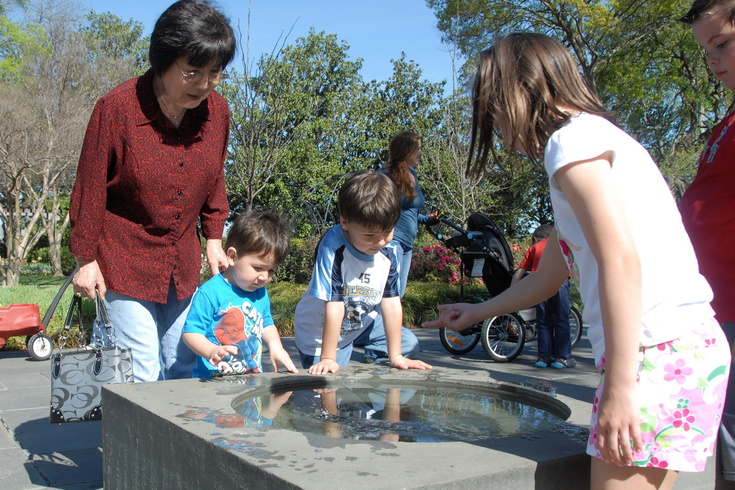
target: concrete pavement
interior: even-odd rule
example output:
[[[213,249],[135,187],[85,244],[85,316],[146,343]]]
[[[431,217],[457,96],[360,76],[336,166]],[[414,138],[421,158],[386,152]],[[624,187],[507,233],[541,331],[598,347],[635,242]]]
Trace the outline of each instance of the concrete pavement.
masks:
[[[103,487],[101,422],[93,422],[53,425],[48,422],[50,386],[50,361],[37,362],[30,360],[26,352],[0,351],[0,470],[0,489],[21,490],[38,488],[97,489]],[[437,367],[485,370],[495,380],[511,383],[517,383],[586,402],[591,401],[598,380],[588,342],[585,336],[573,354],[578,363],[574,369],[540,369],[533,367],[536,357],[536,342],[527,343],[521,356],[510,363],[496,363],[489,360],[480,345],[464,356],[453,356],[442,347],[436,330],[420,329],[415,331],[421,342],[421,359]],[[711,458],[706,472],[699,474],[681,474],[675,485],[676,489],[714,489],[714,462]],[[294,359],[298,358],[292,338],[285,338],[284,344]],[[356,352],[352,362],[362,359],[362,355]]]

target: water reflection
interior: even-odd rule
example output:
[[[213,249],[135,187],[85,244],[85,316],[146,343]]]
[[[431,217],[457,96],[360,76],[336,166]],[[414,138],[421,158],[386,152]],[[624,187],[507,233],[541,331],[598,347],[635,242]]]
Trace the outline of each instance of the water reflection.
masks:
[[[424,442],[473,441],[510,437],[557,429],[565,424],[562,419],[544,409],[526,404],[503,393],[486,394],[444,387],[434,388],[425,387],[369,386],[364,385],[302,389],[236,401],[233,407],[243,419],[303,433],[341,439],[380,441]]]

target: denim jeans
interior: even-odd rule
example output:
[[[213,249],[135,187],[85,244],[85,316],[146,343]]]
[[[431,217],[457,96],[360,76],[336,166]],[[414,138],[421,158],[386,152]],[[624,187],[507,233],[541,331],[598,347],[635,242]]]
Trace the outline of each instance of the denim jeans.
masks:
[[[399,295],[402,299],[405,294],[408,277],[411,266],[412,254],[412,249],[404,249],[403,246],[396,242],[399,253],[398,261],[399,260],[398,268],[399,266]]]
[[[538,357],[554,359],[564,358],[568,359],[571,354],[570,328],[569,324],[570,304],[569,282],[567,279],[557,294],[537,306]]]
[[[369,327],[362,333],[351,343],[337,350],[336,361],[340,366],[344,366],[348,365],[352,354],[353,346],[363,346],[365,350],[365,356],[372,359],[378,363],[388,361],[387,341],[381,315],[379,315],[371,327]],[[419,351],[418,340],[415,334],[409,329],[402,327],[401,334],[401,352],[404,357],[411,358],[415,358]],[[299,352],[303,369],[307,369],[311,366],[320,362],[320,356],[313,356]]]
[[[136,382],[154,381],[168,379],[191,378],[196,359],[195,355],[182,340],[182,330],[191,302],[191,296],[180,301],[176,297],[175,288],[172,283],[169,290],[167,303],[163,304],[139,300],[107,290],[105,297],[105,303],[111,323],[114,327],[118,347],[132,349],[133,361],[133,375]]]

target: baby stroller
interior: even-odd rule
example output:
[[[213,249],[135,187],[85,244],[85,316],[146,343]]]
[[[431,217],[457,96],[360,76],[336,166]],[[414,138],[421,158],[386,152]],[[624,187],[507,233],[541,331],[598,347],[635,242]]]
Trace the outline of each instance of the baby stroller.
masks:
[[[509,246],[497,225],[487,216],[482,213],[474,212],[466,219],[466,228],[444,218],[439,218],[438,222],[427,225],[428,231],[448,248],[459,254],[461,261],[461,276],[481,277],[491,297],[499,294],[509,287],[515,269],[513,257]],[[459,332],[455,332],[445,327],[440,329],[440,339],[446,350],[453,354],[464,354],[470,351],[481,341],[486,354],[496,362],[508,362],[514,360],[521,353],[526,341],[536,340],[535,316],[537,312],[534,307],[529,309],[493,317],[473,325]],[[580,313],[573,306],[570,315],[570,335],[573,348],[578,344],[582,334],[582,322]],[[461,296],[464,297],[464,286],[461,280]],[[473,301],[484,301],[484,298],[472,298]]]

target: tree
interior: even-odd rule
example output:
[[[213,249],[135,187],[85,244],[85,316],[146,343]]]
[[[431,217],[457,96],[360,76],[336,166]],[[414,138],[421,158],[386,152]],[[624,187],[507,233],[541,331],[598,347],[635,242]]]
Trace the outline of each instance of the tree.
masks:
[[[658,162],[679,162],[692,155],[692,147],[698,147],[712,122],[719,119],[730,104],[719,83],[707,70],[699,50],[688,31],[674,19],[682,15],[680,2],[670,1],[621,0],[615,2],[580,0],[561,2],[546,0],[512,2],[506,1],[464,0],[427,0],[427,4],[436,11],[439,29],[443,31],[445,40],[456,43],[469,60],[466,68],[469,73],[479,51],[492,43],[493,37],[519,30],[541,32],[555,37],[569,48],[589,85],[596,89],[607,106],[614,110],[618,122],[644,145]],[[662,166],[670,182],[679,187],[692,174],[688,170],[679,176],[669,173],[682,170],[680,165]]]
[[[234,209],[248,209],[255,206],[282,208],[293,212],[303,209],[309,209],[308,218],[320,221],[309,223],[302,219],[296,232],[304,234],[318,233],[331,223],[334,198],[342,174],[353,169],[345,151],[353,128],[350,124],[349,109],[351,99],[359,94],[362,81],[358,72],[361,66],[361,60],[350,61],[347,54],[348,46],[337,41],[336,36],[312,30],[307,37],[297,39],[295,44],[284,47],[275,54],[265,55],[258,60],[256,73],[236,77],[222,89],[230,103],[232,116],[232,143],[226,166],[230,202]]]
[[[24,258],[45,233],[49,242],[49,254],[56,274],[61,274],[61,243],[69,224],[68,198],[74,179],[74,171],[86,125],[93,104],[102,91],[106,91],[131,73],[119,72],[113,80],[98,62],[109,68],[112,64],[106,52],[115,42],[87,45],[91,33],[102,24],[112,26],[115,20],[107,16],[91,16],[87,31],[77,29],[82,22],[81,9],[78,4],[54,0],[33,3],[25,13],[43,32],[42,49],[21,50],[20,76],[12,80],[7,79],[1,88],[9,95],[2,100],[14,103],[3,108],[7,115],[0,120],[0,194],[5,204],[0,210],[6,229],[6,260],[3,270],[3,284],[17,284]],[[129,53],[126,61],[135,60],[139,44],[128,42]],[[13,117],[13,106],[24,108],[22,122]],[[133,29],[133,35],[124,39],[134,38],[142,29],[129,22],[122,27]],[[115,66],[119,68],[126,66],[122,61]],[[92,55],[88,48],[97,50]]]

